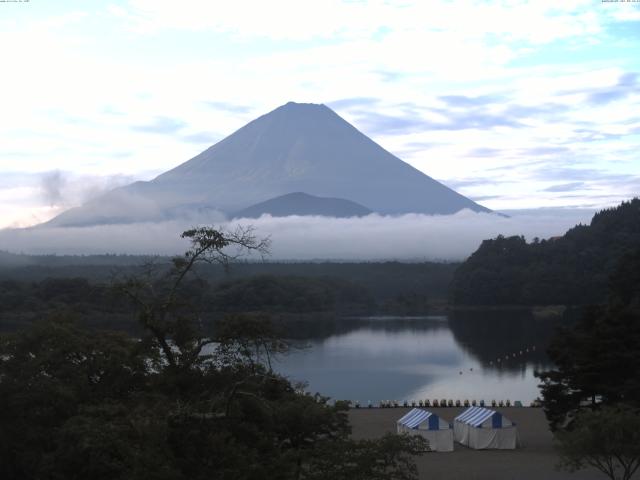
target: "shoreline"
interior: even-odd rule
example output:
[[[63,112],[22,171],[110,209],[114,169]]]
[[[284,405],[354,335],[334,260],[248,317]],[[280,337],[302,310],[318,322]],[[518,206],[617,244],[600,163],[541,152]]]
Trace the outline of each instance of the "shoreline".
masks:
[[[559,458],[553,448],[553,436],[549,429],[543,410],[539,408],[513,407],[498,407],[493,409],[515,422],[522,447],[515,450],[473,450],[454,442],[454,452],[430,452],[415,457],[420,480],[456,479],[493,480],[602,480],[605,476],[595,469],[583,470],[573,473],[556,470]],[[412,407],[399,407],[395,408],[351,408],[347,414],[352,428],[352,437],[356,439],[368,439],[377,438],[387,433],[395,433],[396,421]],[[454,417],[466,409],[463,407],[439,407],[435,408],[426,408],[452,424]],[[640,470],[633,478],[640,479]]]

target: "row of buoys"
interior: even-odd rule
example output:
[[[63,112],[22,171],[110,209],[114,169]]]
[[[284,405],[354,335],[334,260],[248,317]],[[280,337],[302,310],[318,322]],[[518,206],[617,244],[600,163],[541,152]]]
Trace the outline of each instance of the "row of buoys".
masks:
[[[534,345],[530,347],[527,347],[523,350],[509,354],[507,354],[503,357],[499,357],[495,360],[490,360],[489,365],[499,364],[519,357],[531,352],[536,352],[536,346]]]
[[[433,401],[426,399],[427,400],[411,401],[406,400],[401,403],[395,400],[383,400],[379,402],[379,408],[417,407],[463,407],[477,406],[484,407],[490,405],[493,407],[510,407],[512,404],[509,399],[496,401],[495,399],[490,402],[485,403],[485,400],[476,401],[475,399],[470,401],[465,399],[464,401],[449,399],[434,399]],[[530,406],[540,406],[539,401],[533,401]],[[369,400],[367,407],[372,409],[375,405]],[[360,402],[356,401],[354,404],[355,408],[361,408]],[[516,402],[516,405],[521,405],[521,402]]]

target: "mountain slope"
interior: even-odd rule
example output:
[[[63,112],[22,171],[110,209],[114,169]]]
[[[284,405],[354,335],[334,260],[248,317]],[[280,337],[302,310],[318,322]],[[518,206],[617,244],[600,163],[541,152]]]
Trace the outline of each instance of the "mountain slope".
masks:
[[[457,269],[451,285],[451,295],[454,303],[472,305],[521,305],[586,304],[602,302],[606,299],[610,274],[614,271],[623,256],[631,252],[640,252],[640,199],[636,198],[617,207],[596,213],[589,225],[579,225],[569,230],[561,237],[527,243],[523,237],[501,237],[483,241],[480,247]]]
[[[370,209],[349,200],[334,198],[319,197],[300,192],[295,192],[268,200],[251,206],[236,213],[233,218],[257,218],[264,214],[268,214],[275,217],[281,217],[293,215],[315,215],[341,218],[345,218],[357,216],[365,216],[372,213]]]
[[[386,151],[324,105],[288,103],[258,118],[190,160],[148,182],[138,182],[111,192],[81,207],[65,212],[49,223],[56,225],[77,225],[163,219],[175,216],[194,207],[217,210],[228,213],[271,198],[293,192],[305,192],[312,195],[348,199],[383,214],[421,213],[432,214],[450,214],[466,208],[481,212],[488,210],[436,181]]]

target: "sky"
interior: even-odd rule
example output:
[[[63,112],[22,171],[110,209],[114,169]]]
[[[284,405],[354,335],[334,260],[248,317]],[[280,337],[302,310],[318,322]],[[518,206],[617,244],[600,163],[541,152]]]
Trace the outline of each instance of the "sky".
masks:
[[[563,0],[509,1],[316,1],[106,0],[0,1],[0,60],[2,67],[0,103],[0,228],[30,226],[108,190],[138,180],[147,180],[187,160],[260,115],[289,101],[324,103],[392,153],[427,174],[491,209],[596,208],[611,206],[640,193],[640,2]]]

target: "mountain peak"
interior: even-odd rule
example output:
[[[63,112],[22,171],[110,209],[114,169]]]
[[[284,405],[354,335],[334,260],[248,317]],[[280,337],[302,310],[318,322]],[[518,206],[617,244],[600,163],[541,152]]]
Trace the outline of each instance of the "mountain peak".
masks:
[[[290,101],[285,104],[277,108],[287,108],[292,109],[294,108],[299,109],[322,108],[329,108],[324,105],[325,104],[307,103],[302,103],[291,101]]]
[[[195,208],[221,211],[228,214],[291,192],[304,192],[311,196],[349,200],[382,214],[424,213],[429,214],[450,214],[466,208],[476,211],[488,210],[436,181],[388,152],[325,105],[289,102],[254,120],[190,160],[148,182],[139,182],[112,192],[84,207],[66,212],[54,219],[53,224],[79,223],[79,218],[95,217],[105,224],[109,220],[120,223],[131,217],[130,221],[151,220]]]
[[[317,117],[318,115],[329,116],[333,117],[337,115],[330,108],[323,104],[307,103],[299,103],[291,101],[260,117],[261,118],[283,114],[288,116],[292,115],[297,117],[310,118]]]

